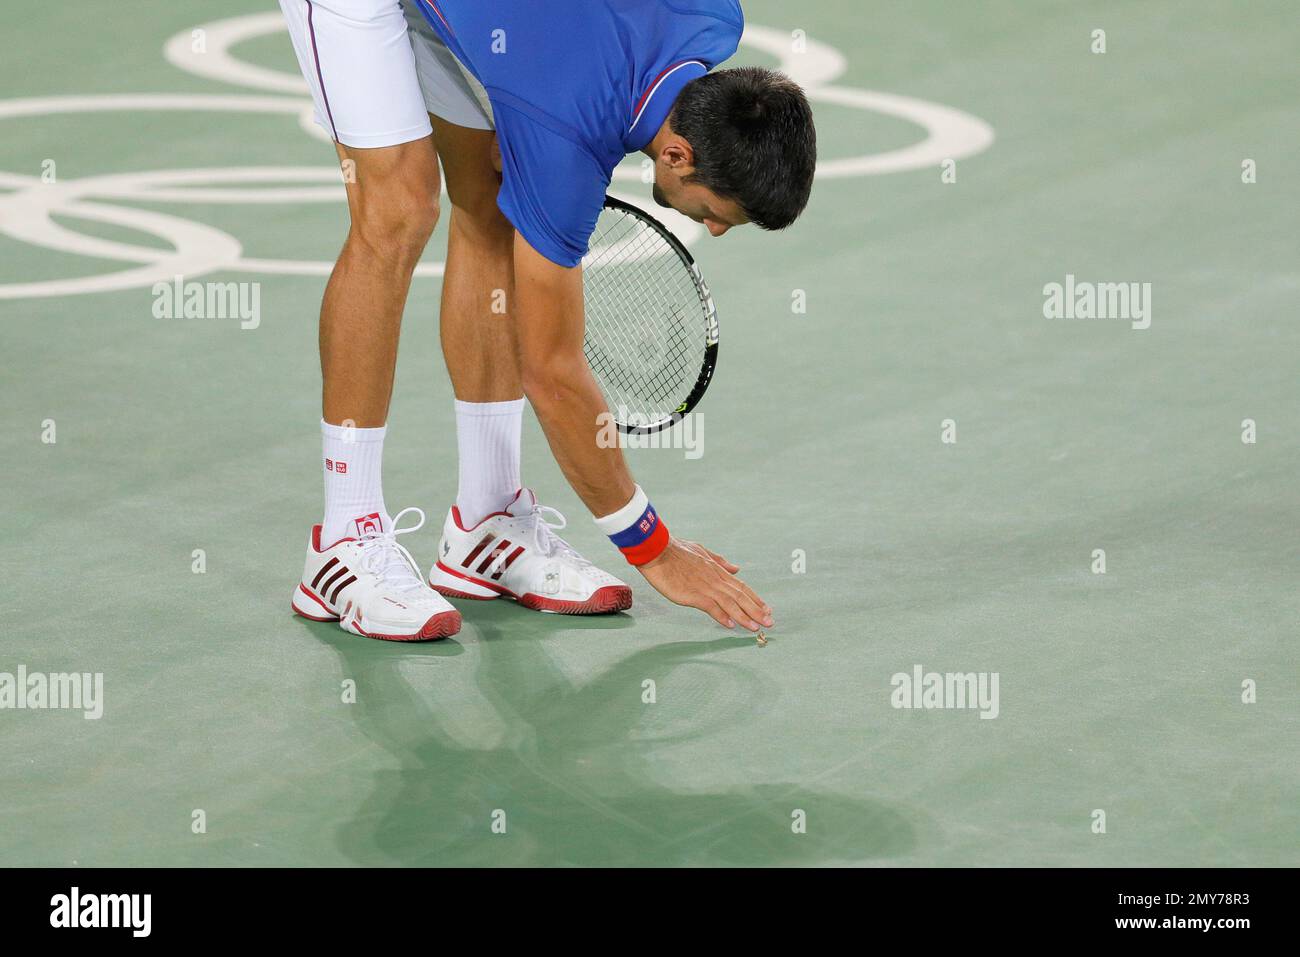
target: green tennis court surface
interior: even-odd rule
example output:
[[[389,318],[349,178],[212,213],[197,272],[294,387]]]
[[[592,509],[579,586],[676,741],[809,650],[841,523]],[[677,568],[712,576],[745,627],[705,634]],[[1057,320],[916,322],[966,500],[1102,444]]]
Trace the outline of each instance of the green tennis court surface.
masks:
[[[635,575],[631,613],[587,621],[461,602],[466,626],[456,639],[411,648],[364,640],[288,613],[308,525],[319,518],[317,307],[347,217],[329,147],[300,125],[295,63],[285,33],[243,16],[277,12],[273,2],[124,1],[89,25],[86,3],[6,10],[0,89],[0,322],[3,338],[0,672],[103,674],[102,718],[69,709],[0,709],[0,864],[1292,865],[1297,864],[1297,399],[1297,27],[1292,4],[1000,2],[744,3],[754,32],[737,61],[791,65],[810,87],[827,169],[800,224],[777,236],[748,229],[692,246],[719,303],[720,370],[701,408],[700,449],[633,449],[630,463],[675,531],[727,554],[777,613],[766,648],[665,602]],[[437,346],[437,275],[420,276],[408,305],[385,463],[388,506],[421,505],[431,524],[405,541],[427,567],[456,484],[453,401]],[[154,283],[179,271],[187,281],[257,283],[259,320],[156,318]],[[1045,318],[1045,285],[1150,283],[1149,320]],[[621,569],[527,423],[524,478],[570,519],[569,540],[618,574]],[[921,673],[985,675],[986,707],[901,708],[893,677]],[[928,136],[955,155],[955,171],[923,149]],[[631,160],[622,193],[645,197]],[[439,264],[446,244],[441,226],[425,259]]]

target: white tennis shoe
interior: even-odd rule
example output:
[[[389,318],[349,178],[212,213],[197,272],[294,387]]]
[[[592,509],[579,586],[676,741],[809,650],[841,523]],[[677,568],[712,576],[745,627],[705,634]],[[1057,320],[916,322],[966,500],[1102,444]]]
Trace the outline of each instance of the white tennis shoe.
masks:
[[[292,607],[296,614],[315,621],[337,621],[344,630],[366,637],[394,641],[426,641],[455,635],[461,628],[461,615],[424,582],[411,555],[396,539],[397,535],[414,532],[424,525],[425,515],[419,508],[407,508],[393,517],[391,529],[369,532],[358,538],[347,538],[321,549],[321,525],[312,527],[302,579],[293,594]],[[419,523],[413,527],[397,528],[398,521],[409,512],[419,513]]]
[[[594,566],[554,532],[567,524],[563,516],[553,508],[539,505],[532,490],[521,489],[506,510],[488,516],[470,530],[462,526],[457,506],[450,508],[439,547],[439,558],[430,573],[429,584],[444,596],[480,600],[509,597],[525,607],[551,613],[578,615],[608,613],[630,609],[633,597],[629,585]],[[546,520],[546,515],[559,519],[557,524]]]

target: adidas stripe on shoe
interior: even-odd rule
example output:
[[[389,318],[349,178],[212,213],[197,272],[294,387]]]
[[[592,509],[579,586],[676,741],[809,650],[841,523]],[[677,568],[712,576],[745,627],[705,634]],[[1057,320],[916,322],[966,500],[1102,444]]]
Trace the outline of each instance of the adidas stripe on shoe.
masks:
[[[393,518],[392,528],[370,525],[360,538],[346,538],[322,548],[320,525],[314,526],[309,539],[303,576],[292,596],[292,609],[298,615],[316,621],[337,621],[344,630],[364,637],[395,641],[428,641],[456,634],[461,628],[461,615],[422,580],[411,554],[395,540],[397,535],[419,530],[425,519],[420,509],[405,509]],[[411,511],[419,513],[419,524],[402,530],[396,527],[402,516]]]

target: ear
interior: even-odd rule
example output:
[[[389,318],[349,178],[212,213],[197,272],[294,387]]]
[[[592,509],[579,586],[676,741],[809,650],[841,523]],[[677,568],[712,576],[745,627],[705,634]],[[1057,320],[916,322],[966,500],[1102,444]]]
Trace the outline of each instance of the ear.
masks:
[[[689,174],[693,169],[693,151],[689,143],[680,136],[674,135],[665,143],[660,152],[660,159],[666,166],[675,172]]]

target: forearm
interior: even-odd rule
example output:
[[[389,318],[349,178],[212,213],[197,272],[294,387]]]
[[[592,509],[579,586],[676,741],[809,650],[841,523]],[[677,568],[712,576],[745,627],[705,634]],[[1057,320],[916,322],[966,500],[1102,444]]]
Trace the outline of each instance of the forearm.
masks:
[[[515,324],[523,388],[545,432],[554,455],[571,486],[596,517],[612,514],[628,503],[636,490],[618,443],[599,440],[609,433],[607,404],[584,355],[583,287],[580,269],[557,266],[538,254],[516,233],[514,250],[515,280],[510,314]]]
[[[525,392],[546,435],[554,456],[570,485],[596,517],[614,513],[629,501],[636,489],[618,442],[601,441],[609,433],[607,404],[582,354],[575,357],[552,358],[540,370],[524,371]]]

